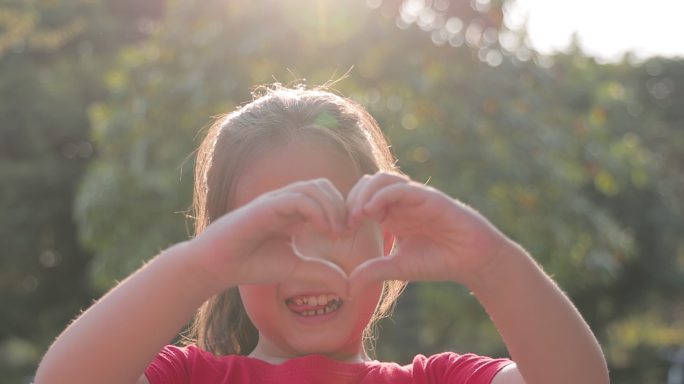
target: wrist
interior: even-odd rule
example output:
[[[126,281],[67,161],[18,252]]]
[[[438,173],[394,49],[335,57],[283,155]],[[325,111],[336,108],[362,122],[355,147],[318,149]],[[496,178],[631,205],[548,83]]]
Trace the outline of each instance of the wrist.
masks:
[[[520,278],[521,271],[531,266],[535,266],[537,264],[522,247],[516,243],[507,239],[497,252],[465,282],[465,286],[478,297],[485,295],[491,295],[506,289],[505,288]]]
[[[218,281],[216,268],[211,268],[209,263],[205,260],[210,256],[199,247],[194,240],[194,238],[174,245],[167,249],[162,255],[178,265],[181,276],[180,281],[195,295],[200,296],[205,300],[227,288],[224,283]]]

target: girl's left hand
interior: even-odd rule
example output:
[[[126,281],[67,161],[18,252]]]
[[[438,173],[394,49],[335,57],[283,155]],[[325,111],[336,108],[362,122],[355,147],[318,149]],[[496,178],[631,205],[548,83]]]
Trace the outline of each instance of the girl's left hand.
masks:
[[[367,218],[378,221],[383,228],[396,238],[395,248],[391,255],[372,259],[358,266],[350,276],[352,290],[370,281],[385,280],[446,280],[455,281],[469,287],[478,281],[482,272],[513,243],[476,211],[462,203],[433,188],[413,181],[401,175],[380,172],[373,175],[364,175],[347,196],[348,226],[352,229]]]

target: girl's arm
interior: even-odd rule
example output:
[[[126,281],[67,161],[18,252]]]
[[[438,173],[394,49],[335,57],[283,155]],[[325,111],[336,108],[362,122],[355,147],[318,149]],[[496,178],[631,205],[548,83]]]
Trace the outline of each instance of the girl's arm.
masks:
[[[35,377],[35,384],[54,383],[136,383],[149,363],[164,345],[168,343],[183,325],[189,320],[196,309],[211,293],[203,281],[204,275],[191,260],[194,254],[186,242],[168,249],[116,287],[85,312],[61,334],[43,358]]]
[[[523,249],[512,243],[497,260],[486,267],[472,283],[468,286],[491,317],[504,340],[511,356],[527,383],[609,383],[608,372],[600,346],[586,323],[571,302]],[[511,374],[512,381],[495,379],[492,384],[517,384],[516,378]]]
[[[351,275],[353,290],[357,290],[370,280],[433,280],[452,281],[469,287],[494,321],[527,384],[566,383],[609,383],[605,360],[597,341],[587,325],[570,301],[524,250],[501,233],[479,213],[439,191],[397,175],[379,173],[363,178],[348,195],[349,225],[355,225],[366,218],[374,218],[396,237],[396,251],[389,257],[371,260],[360,266]],[[513,367],[505,370],[493,381],[497,384],[518,384],[523,382]]]
[[[331,199],[334,187],[328,180],[312,180],[294,183],[261,196],[215,221],[194,239],[171,247],[125,280],[97,302],[70,325],[57,339],[45,355],[36,373],[35,384],[126,383],[147,382],[142,375],[145,369],[162,347],[169,342],[189,319],[205,299],[230,287],[242,284],[268,283],[293,279],[303,281],[323,282],[342,295],[346,294],[347,282],[344,274],[339,268],[323,260],[303,260],[291,253],[281,254],[268,251],[273,242],[288,242],[294,228],[307,221],[322,231],[333,231],[341,226],[342,219],[338,212],[342,202]]]

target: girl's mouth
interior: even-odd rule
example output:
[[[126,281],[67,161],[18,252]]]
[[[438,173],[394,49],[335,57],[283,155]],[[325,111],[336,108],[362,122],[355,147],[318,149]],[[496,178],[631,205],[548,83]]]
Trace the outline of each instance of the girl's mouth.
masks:
[[[286,300],[286,304],[291,311],[300,316],[305,317],[309,317],[325,315],[333,312],[339,309],[343,305],[343,300],[334,294],[325,294],[323,295],[302,295],[293,297]]]

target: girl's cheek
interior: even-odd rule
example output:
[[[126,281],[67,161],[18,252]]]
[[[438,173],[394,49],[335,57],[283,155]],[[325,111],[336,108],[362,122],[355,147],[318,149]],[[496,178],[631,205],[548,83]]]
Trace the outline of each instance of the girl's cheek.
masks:
[[[254,323],[259,322],[259,317],[269,316],[270,307],[273,306],[273,298],[268,297],[274,294],[276,290],[275,285],[249,285],[245,286],[239,286],[239,290],[242,302],[247,314]]]

